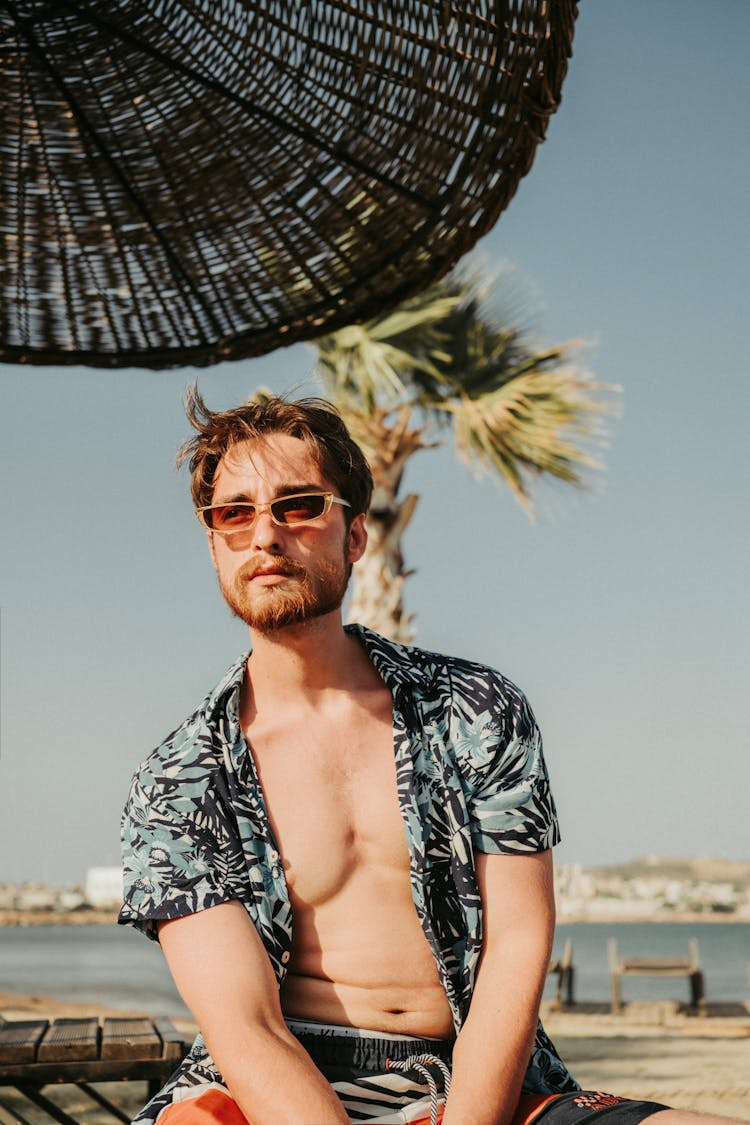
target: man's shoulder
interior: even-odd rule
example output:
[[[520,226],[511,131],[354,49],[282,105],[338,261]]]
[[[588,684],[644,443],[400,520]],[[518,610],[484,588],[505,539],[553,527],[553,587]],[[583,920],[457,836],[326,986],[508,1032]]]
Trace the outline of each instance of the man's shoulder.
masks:
[[[390,676],[396,679],[408,680],[428,693],[445,694],[477,700],[485,697],[519,706],[527,705],[525,694],[512,680],[492,666],[467,658],[434,651],[421,647],[396,643],[362,626],[355,626],[377,668],[388,682]]]

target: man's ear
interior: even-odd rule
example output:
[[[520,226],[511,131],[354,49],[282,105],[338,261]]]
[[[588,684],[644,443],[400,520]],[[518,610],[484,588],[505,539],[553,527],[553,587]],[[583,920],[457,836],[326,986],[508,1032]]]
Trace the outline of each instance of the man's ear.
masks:
[[[361,559],[365,552],[368,540],[368,535],[365,523],[366,518],[365,514],[361,513],[354,517],[349,528],[347,550],[347,561],[351,564],[355,563]]]
[[[214,569],[218,571],[214,542],[214,535],[212,531],[208,530],[206,531],[210,555]]]

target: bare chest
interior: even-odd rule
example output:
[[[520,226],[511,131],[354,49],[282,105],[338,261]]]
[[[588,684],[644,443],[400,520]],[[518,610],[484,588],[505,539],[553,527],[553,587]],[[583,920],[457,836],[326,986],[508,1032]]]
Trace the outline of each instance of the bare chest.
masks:
[[[265,729],[260,725],[251,727],[248,734],[272,827],[277,841],[293,905],[314,907],[332,900],[359,878],[403,878],[408,870],[408,854],[397,792],[390,700],[374,711],[348,707],[336,716],[305,716],[305,721],[289,722]]]

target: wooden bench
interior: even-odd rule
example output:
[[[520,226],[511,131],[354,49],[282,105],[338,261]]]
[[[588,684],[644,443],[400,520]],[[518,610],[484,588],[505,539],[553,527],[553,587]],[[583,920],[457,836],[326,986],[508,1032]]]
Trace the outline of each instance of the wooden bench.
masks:
[[[12,1120],[28,1125],[27,1119],[2,1098],[2,1087],[13,1087],[46,1113],[49,1118],[65,1125],[76,1125],[75,1120],[41,1092],[49,1084],[75,1083],[116,1120],[128,1123],[131,1119],[91,1084],[112,1081],[145,1080],[149,1085],[149,1097],[161,1087],[185,1055],[189,1045],[168,1019],[126,1018],[55,1019],[55,1021],[32,1019],[0,1022],[0,1108],[10,1114]]]
[[[574,979],[575,971],[572,959],[572,941],[569,937],[565,942],[562,957],[551,959],[548,968],[548,975],[557,975],[557,982],[555,1004],[560,1008],[563,1004],[563,990],[565,994],[564,1005],[574,1005]]]
[[[611,982],[611,1011],[616,1014],[622,1011],[621,980],[624,975],[658,976],[680,976],[687,977],[690,983],[691,1007],[701,1015],[705,1015],[704,976],[699,964],[698,941],[694,938],[689,939],[689,958],[649,958],[643,957],[619,958],[616,939],[611,938],[608,945]]]

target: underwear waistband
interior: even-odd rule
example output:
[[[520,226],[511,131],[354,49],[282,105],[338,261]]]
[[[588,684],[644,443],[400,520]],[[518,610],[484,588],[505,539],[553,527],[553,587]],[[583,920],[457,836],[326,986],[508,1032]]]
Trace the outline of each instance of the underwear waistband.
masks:
[[[370,1070],[385,1070],[387,1061],[400,1062],[417,1055],[431,1055],[450,1065],[454,1040],[414,1036],[292,1018],[287,1018],[285,1022],[293,1035],[297,1038],[319,1068],[330,1066],[342,1066]]]

